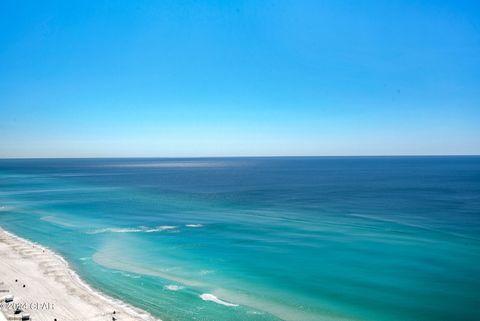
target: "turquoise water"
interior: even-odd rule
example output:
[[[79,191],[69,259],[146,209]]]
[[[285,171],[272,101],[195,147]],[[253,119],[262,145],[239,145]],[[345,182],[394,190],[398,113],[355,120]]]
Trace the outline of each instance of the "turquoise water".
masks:
[[[260,158],[0,160],[0,226],[21,236],[52,248],[65,257],[85,280],[98,289],[148,311],[166,321],[209,320],[478,320],[480,273],[480,157],[329,157],[323,158]]]

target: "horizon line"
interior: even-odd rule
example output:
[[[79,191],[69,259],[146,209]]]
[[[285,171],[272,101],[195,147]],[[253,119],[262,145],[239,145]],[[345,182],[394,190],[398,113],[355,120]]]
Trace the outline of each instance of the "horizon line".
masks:
[[[480,154],[382,154],[380,155],[370,154],[368,155],[262,155],[224,156],[220,155],[216,156],[92,156],[70,157],[0,157],[0,160],[20,160],[63,159],[67,160],[68,159],[196,159],[219,158],[341,158],[356,157],[361,158],[386,157],[479,157]]]

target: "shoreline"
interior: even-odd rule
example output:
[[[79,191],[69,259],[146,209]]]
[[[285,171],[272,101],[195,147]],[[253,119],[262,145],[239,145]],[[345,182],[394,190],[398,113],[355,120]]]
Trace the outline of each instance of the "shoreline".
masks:
[[[111,297],[90,286],[73,270],[64,258],[52,250],[36,243],[22,238],[0,227],[0,285],[1,311],[8,320],[14,315],[15,307],[20,306],[23,310],[23,314],[29,314],[33,320],[86,320],[99,321],[116,319],[121,320],[132,320],[161,321],[147,312],[122,301]],[[13,294],[13,301],[5,305],[4,297]]]

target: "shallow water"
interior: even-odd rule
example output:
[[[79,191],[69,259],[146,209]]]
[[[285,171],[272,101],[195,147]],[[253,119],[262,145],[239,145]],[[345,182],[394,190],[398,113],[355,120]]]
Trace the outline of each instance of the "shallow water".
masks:
[[[477,320],[480,286],[480,157],[328,157],[324,158],[261,158],[0,160],[0,225],[21,236],[50,247],[63,255],[87,282],[109,294],[143,308],[165,320],[416,320]]]

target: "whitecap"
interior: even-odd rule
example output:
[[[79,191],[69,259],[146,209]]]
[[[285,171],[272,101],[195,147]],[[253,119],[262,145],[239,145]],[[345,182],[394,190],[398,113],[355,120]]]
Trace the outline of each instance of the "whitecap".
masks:
[[[200,298],[205,301],[211,301],[216,303],[219,304],[231,307],[235,307],[239,305],[237,304],[236,304],[224,301],[218,298],[212,294],[208,293],[205,293],[200,295]]]
[[[198,228],[203,227],[203,224],[187,224],[184,226],[188,227],[193,228]]]
[[[144,231],[148,233],[155,232],[157,232],[167,230],[171,230],[176,228],[176,226],[159,226],[155,228],[145,229]]]
[[[141,232],[144,230],[137,228],[100,228],[102,229],[98,229],[91,232],[88,233],[90,234],[109,233],[128,233]]]
[[[177,291],[183,289],[183,287],[182,286],[174,285],[166,285],[164,288],[164,289],[172,291]]]

